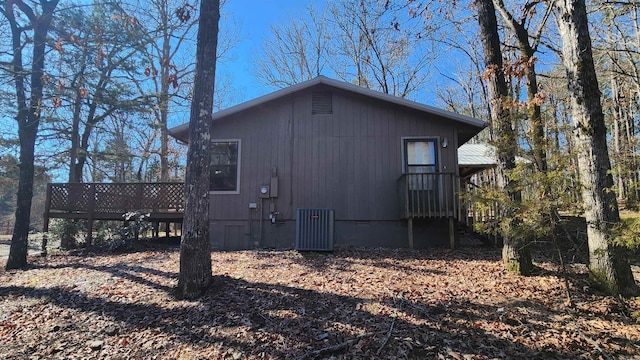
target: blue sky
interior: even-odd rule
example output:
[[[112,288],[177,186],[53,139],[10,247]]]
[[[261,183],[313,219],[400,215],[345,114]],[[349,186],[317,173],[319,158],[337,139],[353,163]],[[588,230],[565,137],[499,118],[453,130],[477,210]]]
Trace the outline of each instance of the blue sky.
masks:
[[[221,70],[217,73],[222,75],[226,74],[232,76],[234,85],[239,90],[240,101],[247,101],[275,90],[257,82],[254,75],[254,57],[261,53],[264,42],[271,34],[271,26],[286,21],[291,16],[295,16],[304,14],[308,5],[312,3],[317,6],[327,1],[323,0],[229,0],[222,10],[223,16],[221,22],[225,21],[225,14],[231,17],[231,21],[236,21],[240,28],[241,41],[231,53],[232,60],[228,60],[218,65]]]
[[[253,99],[278,89],[261,84],[255,75],[255,59],[262,55],[265,41],[272,36],[271,26],[284,24],[291,18],[297,19],[302,17],[307,13],[307,9],[311,4],[319,13],[331,0],[228,0],[222,9],[221,28],[228,26],[226,22],[237,23],[239,30],[240,41],[229,54],[229,59],[225,59],[217,64],[218,68],[216,82],[221,83],[229,78],[232,83],[231,95],[232,101],[225,106],[233,105]],[[451,82],[439,75],[440,70],[450,77],[457,77],[461,66],[459,59],[454,55],[455,51],[449,49],[450,53],[435,62],[433,67],[429,71],[430,81],[441,85]],[[422,102],[426,102],[438,107],[434,90],[428,88],[421,91],[418,98],[412,99]]]

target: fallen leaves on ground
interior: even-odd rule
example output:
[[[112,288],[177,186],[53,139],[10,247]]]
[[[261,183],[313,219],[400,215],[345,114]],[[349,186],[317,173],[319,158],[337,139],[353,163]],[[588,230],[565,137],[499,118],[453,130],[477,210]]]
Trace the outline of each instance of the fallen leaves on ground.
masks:
[[[548,262],[538,262],[539,274],[531,277],[519,277],[505,273],[496,249],[473,247],[455,251],[439,250],[342,249],[330,254],[303,254],[293,251],[212,252],[214,282],[209,291],[197,301],[175,300],[172,295],[179,267],[179,251],[170,248],[129,254],[66,254],[45,258],[30,258],[33,266],[27,270],[0,273],[0,359],[78,359],[93,358],[126,359],[425,359],[560,358],[631,358],[640,354],[640,330],[630,314],[640,308],[635,300],[622,300],[597,294],[587,284],[584,265],[571,265],[569,276],[570,288],[576,305],[573,309],[565,306],[565,291],[558,265]]]

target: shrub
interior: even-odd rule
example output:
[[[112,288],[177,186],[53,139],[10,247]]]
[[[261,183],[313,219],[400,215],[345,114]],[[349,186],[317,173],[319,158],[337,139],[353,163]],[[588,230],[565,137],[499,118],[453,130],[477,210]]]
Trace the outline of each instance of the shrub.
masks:
[[[152,225],[147,221],[150,215],[151,214],[138,210],[137,211],[125,213],[123,217],[125,221],[125,225],[114,227],[106,230],[105,236],[109,251],[127,251],[135,248],[139,235],[145,233],[151,229]]]

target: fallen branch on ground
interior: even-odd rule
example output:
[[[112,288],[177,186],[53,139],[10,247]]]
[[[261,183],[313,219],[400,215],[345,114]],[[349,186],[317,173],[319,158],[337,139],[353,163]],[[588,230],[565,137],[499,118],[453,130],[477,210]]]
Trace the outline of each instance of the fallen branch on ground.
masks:
[[[598,350],[605,359],[610,360],[612,359],[599,345],[595,340],[589,337],[582,332],[583,331],[578,330],[581,337],[591,344],[597,350]]]
[[[428,309],[413,303],[407,300],[404,296],[404,292],[401,292],[398,296],[397,298],[401,301],[400,308],[401,310],[403,306],[406,306],[413,309],[418,311],[427,318],[432,321],[436,322],[440,321],[439,320],[433,317],[430,313]],[[394,300],[395,302],[395,297]]]
[[[378,349],[376,353],[376,355],[380,355],[381,352],[389,340],[392,334],[396,318],[395,316],[394,316],[388,332],[379,348]]]
[[[344,350],[349,347],[356,343],[363,338],[371,336],[376,334],[377,332],[369,333],[360,335],[353,339],[346,341],[342,343],[320,349],[307,353],[298,358],[298,360],[313,359],[318,356],[338,352]]]

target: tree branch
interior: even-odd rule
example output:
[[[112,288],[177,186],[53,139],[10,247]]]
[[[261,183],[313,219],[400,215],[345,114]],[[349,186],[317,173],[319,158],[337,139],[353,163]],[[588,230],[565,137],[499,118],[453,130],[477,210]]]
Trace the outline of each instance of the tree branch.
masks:
[[[368,337],[374,335],[379,332],[374,332],[370,333],[362,334],[355,338],[336,345],[330,346],[307,353],[296,359],[298,360],[313,359],[321,355],[329,354],[334,353],[345,350],[347,348],[353,345],[359,341],[363,338]]]

